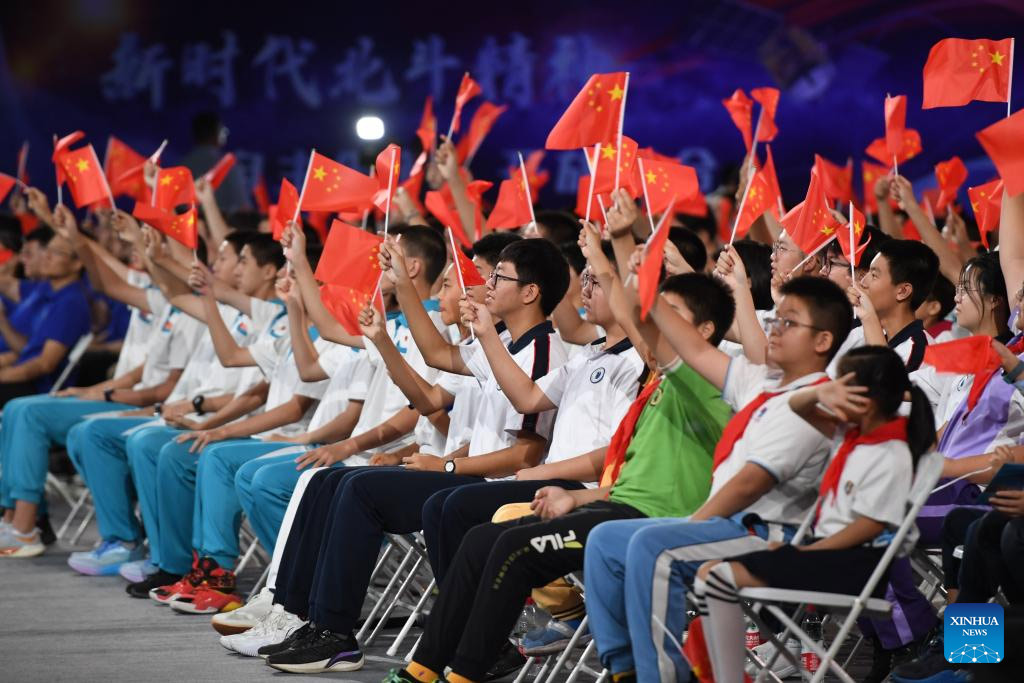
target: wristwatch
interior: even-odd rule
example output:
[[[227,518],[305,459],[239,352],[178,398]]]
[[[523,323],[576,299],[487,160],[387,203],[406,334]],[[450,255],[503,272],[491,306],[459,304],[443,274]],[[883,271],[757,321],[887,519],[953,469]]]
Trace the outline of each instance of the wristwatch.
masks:
[[[450,460],[445,461],[444,466],[444,470],[446,473],[453,474],[456,472],[456,462],[455,458]]]
[[[116,389],[108,388],[103,391],[104,402],[112,402],[112,396],[115,390]]]
[[[158,417],[162,415],[163,404],[158,402],[159,403],[155,403],[153,409],[154,415]]]
[[[203,395],[196,395],[192,401],[192,405],[195,411],[199,416],[204,414],[203,406],[205,398]]]

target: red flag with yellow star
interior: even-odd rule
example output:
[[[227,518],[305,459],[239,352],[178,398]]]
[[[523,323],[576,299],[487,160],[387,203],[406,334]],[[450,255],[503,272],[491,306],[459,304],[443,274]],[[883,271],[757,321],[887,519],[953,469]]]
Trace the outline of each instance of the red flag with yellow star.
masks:
[[[115,196],[121,196],[125,195],[133,198],[137,201],[145,201],[149,195],[149,191],[144,182],[143,169],[146,158],[119,139],[112,135],[108,139],[104,162],[104,172]]]
[[[976,137],[995,165],[1009,195],[1014,196],[1024,191],[1024,109],[976,133]]]
[[[700,194],[698,181],[695,169],[684,164],[645,160],[643,164],[644,177],[647,185],[648,197],[650,202],[649,213],[656,214],[667,211],[674,195],[677,204],[691,201],[695,195]]]
[[[822,183],[826,196],[831,200],[840,200],[845,203],[853,201],[853,188],[852,184],[853,168],[853,163],[850,159],[845,166],[841,167],[815,154],[816,163],[822,172]]]
[[[874,193],[874,187],[879,178],[887,175],[889,171],[888,167],[879,165],[868,161],[861,161],[862,173],[862,179],[864,194],[864,205],[867,210],[872,213],[878,213],[878,208],[877,200]]]
[[[771,142],[778,133],[775,117],[780,96],[780,92],[777,88],[769,87],[751,89],[751,97],[761,105],[762,109],[760,116],[760,125],[757,136],[757,142]]]
[[[762,168],[755,172],[741,212],[737,219],[736,228],[736,238],[741,239],[748,233],[752,224],[766,212],[772,212],[778,219],[779,215],[777,196],[773,191],[770,180]]]
[[[901,164],[919,154],[922,150],[920,134],[915,129],[907,128],[903,131],[901,150],[896,154],[896,163]],[[868,155],[885,165],[886,169],[893,168],[893,156],[888,150],[888,145],[885,136],[874,140],[865,150]]]
[[[997,178],[983,185],[968,188],[968,195],[983,244],[988,248],[988,233],[996,229],[999,222],[1004,184],[1002,178]]]
[[[939,41],[932,47],[923,70],[923,84],[924,92],[922,105],[924,109],[949,106],[962,106],[973,100],[996,102],[1008,102],[1010,90],[1010,57],[1013,47],[1013,38],[1000,40],[951,38]]]
[[[337,162],[315,151],[301,199],[302,210],[339,212],[343,211],[359,211],[372,208],[374,195],[379,189],[377,180]]]
[[[460,138],[456,146],[457,158],[460,164],[466,163],[467,158],[473,157],[499,117],[508,109],[507,105],[498,105],[485,101],[475,111],[466,134]]]
[[[437,119],[433,112],[433,107],[432,96],[428,95],[426,98],[423,112],[419,126],[415,132],[421,143],[423,151],[429,151],[435,148],[437,136]]]
[[[764,174],[768,183],[769,188],[775,199],[776,206],[781,207],[781,201],[782,195],[776,172],[770,144],[766,146],[766,159],[762,168],[759,172]],[[780,207],[780,213],[776,213],[776,217],[780,217],[781,213]]]
[[[181,214],[176,214],[171,210],[163,209],[137,201],[132,215],[192,250],[198,248],[198,215],[194,205]]]
[[[578,149],[617,139],[623,100],[625,95],[627,72],[614,72],[610,73],[592,75],[550,132],[545,143],[545,149],[566,150]]]
[[[358,314],[374,296],[381,274],[378,258],[382,238],[374,234],[335,220],[330,228],[315,274],[316,279],[326,284],[321,289],[321,298],[327,308],[351,335],[359,335]]]
[[[110,194],[110,189],[91,143],[74,150],[63,149],[57,154],[56,161],[58,172],[68,184],[74,201],[77,207],[81,208],[101,202],[109,202]]]
[[[236,163],[236,158],[233,153],[228,152],[219,159],[217,163],[208,171],[204,175],[204,177],[213,189],[218,188]]]
[[[54,150],[51,158],[55,165],[58,186],[66,181],[63,175],[63,170],[57,162],[60,155],[65,152],[70,150],[70,146],[84,138],[86,134],[81,130],[77,130],[59,139],[54,134]]]
[[[286,227],[287,222],[294,220],[299,208],[299,194],[295,186],[286,179],[282,178],[278,199],[274,212],[270,218],[272,237],[279,242]]]
[[[574,211],[579,217],[587,217],[587,198],[589,194],[590,175],[581,175],[578,181],[577,199]],[[591,203],[589,215],[591,222],[597,224],[603,222],[603,213],[601,209],[601,202],[603,201],[605,209],[609,208],[612,204],[610,194],[599,195],[595,192],[591,198]]]
[[[374,196],[374,203],[380,210],[384,211],[389,202],[393,200],[394,193],[399,184],[400,174],[401,148],[397,145],[392,143],[379,153],[375,162],[375,174],[378,185],[378,189]]]
[[[885,136],[887,152],[890,156],[897,155],[902,151],[904,134],[906,127],[906,95],[901,95],[893,97],[887,95],[884,102]]]
[[[752,115],[753,101],[746,95],[742,89],[736,89],[730,97],[722,100],[723,105],[727,110],[733,122],[741,133],[746,151],[749,155],[752,147]]]
[[[540,190],[550,181],[550,172],[545,169],[540,169],[540,164],[545,156],[545,150],[534,150],[527,155],[524,163],[530,187],[532,200],[536,202],[538,199]],[[510,166],[508,172],[510,178],[518,168],[517,166]]]
[[[155,190],[154,205],[160,208],[170,210],[182,204],[195,204],[196,198],[193,177],[190,170],[184,166],[157,169],[155,181]]]
[[[521,170],[517,169],[509,180],[502,181],[499,187],[499,193],[493,209],[487,219],[487,228],[491,230],[496,229],[515,229],[528,224],[533,220],[532,205],[531,199],[526,190],[527,186]]]
[[[854,207],[853,212],[853,244],[857,245],[855,249],[851,247],[850,231],[849,224],[837,228],[836,235],[843,254],[853,264],[855,268],[859,266],[861,257],[871,238],[869,233],[868,240],[861,244],[861,240],[864,232],[866,221],[864,214]]]
[[[453,261],[459,273],[459,280],[464,288],[484,285],[487,283],[480,274],[478,269],[471,259],[454,243],[454,237],[450,228],[447,230],[449,247],[453,253]]]
[[[472,99],[481,94],[482,90],[478,84],[473,80],[468,72],[464,73],[457,92],[455,102],[455,107],[451,124],[451,131],[456,132],[460,130],[460,122],[462,109]]]
[[[838,223],[829,211],[821,177],[823,173],[816,167],[812,173],[805,200],[795,207],[782,217],[781,222],[787,233],[806,256],[816,252],[835,236]]]
[[[610,192],[615,189],[616,171],[616,163],[618,163],[620,174],[620,186],[625,187],[633,197],[639,196],[642,192],[636,165],[638,147],[637,142],[626,136],[622,136],[621,157],[618,153],[618,146],[614,140],[609,142],[602,143],[596,165],[596,169],[591,169],[594,175],[594,193],[601,193]]]
[[[956,198],[959,188],[966,180],[968,173],[963,161],[956,155],[950,159],[936,164],[935,169],[935,174],[938,184],[938,196],[935,203],[935,211],[943,211]]]

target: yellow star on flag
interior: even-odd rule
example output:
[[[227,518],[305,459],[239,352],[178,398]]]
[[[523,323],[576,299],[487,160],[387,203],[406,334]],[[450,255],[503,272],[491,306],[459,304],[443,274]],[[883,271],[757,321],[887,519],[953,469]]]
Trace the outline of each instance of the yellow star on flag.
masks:
[[[991,63],[1001,66],[1003,65],[1003,60],[1005,56],[1001,54],[997,49],[995,52],[990,54]]]
[[[602,157],[606,159],[613,159],[616,153],[615,148],[610,146],[606,146],[601,148]]]
[[[79,159],[76,165],[78,170],[81,172],[88,170],[89,164],[87,160],[83,159]]]
[[[323,181],[326,175],[326,174],[322,165],[314,169],[314,177],[316,180]]]
[[[653,171],[649,170],[645,174],[648,184],[652,184],[657,181],[657,175]]]
[[[609,92],[611,100],[618,100],[622,98],[624,91],[620,88],[617,82]]]
[[[169,176],[164,175],[160,180],[160,184],[165,186],[170,184],[172,182],[172,178]]]

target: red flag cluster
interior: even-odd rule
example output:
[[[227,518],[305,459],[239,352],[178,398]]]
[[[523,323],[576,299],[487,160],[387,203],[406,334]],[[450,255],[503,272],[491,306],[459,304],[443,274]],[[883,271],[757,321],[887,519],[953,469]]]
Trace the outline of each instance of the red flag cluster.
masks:
[[[328,233],[315,275],[317,280],[324,283],[321,289],[321,299],[328,309],[349,334],[360,335],[358,320],[359,313],[374,297],[381,275],[378,256],[383,238],[371,233],[335,220]]]

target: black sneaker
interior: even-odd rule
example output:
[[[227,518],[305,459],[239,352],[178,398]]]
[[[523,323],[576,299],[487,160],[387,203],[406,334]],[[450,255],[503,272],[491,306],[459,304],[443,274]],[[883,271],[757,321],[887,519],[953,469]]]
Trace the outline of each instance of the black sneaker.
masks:
[[[896,666],[892,672],[891,677],[893,681],[904,682],[918,681],[930,678],[946,671],[952,671],[958,668],[953,664],[948,662],[944,655],[944,646],[941,634],[932,639],[917,658]]]
[[[40,530],[40,539],[44,546],[49,546],[55,543],[57,539],[51,523],[49,515],[42,515],[37,518],[36,525]]]
[[[880,683],[888,677],[892,669],[893,654],[892,651],[884,649],[880,641],[877,637],[872,637],[870,641],[873,649],[872,654],[872,664],[870,669],[863,679],[863,683]]]
[[[308,622],[294,631],[281,642],[260,647],[257,652],[257,655],[265,659],[272,655],[281,653],[291,649],[292,645],[301,640],[306,638],[316,630],[316,626],[313,622]]]
[[[333,671],[353,671],[361,669],[364,663],[363,655],[355,638],[351,633],[344,635],[333,632],[327,629],[317,629],[305,638],[296,641],[289,650],[267,657],[267,665],[279,670],[294,673],[319,673]]]
[[[182,575],[174,574],[159,569],[156,573],[152,574],[142,581],[127,584],[125,588],[126,592],[133,598],[146,599],[150,598],[150,591],[155,588],[173,584],[181,579]]]
[[[511,641],[506,641],[501,651],[497,660],[489,669],[483,680],[486,681],[495,681],[519,670],[524,666],[527,659]]]

